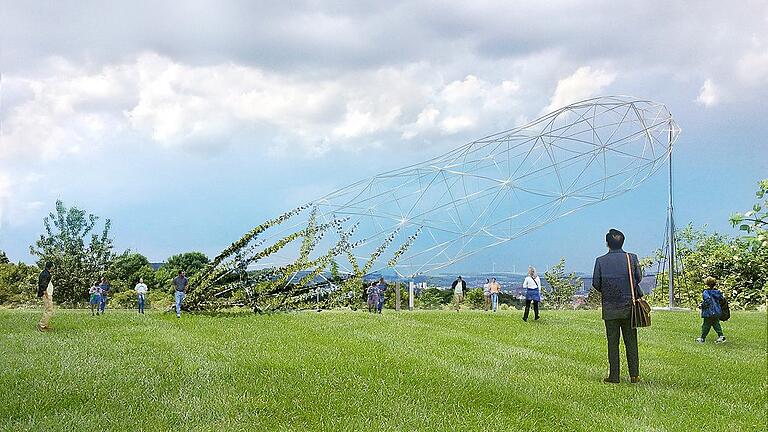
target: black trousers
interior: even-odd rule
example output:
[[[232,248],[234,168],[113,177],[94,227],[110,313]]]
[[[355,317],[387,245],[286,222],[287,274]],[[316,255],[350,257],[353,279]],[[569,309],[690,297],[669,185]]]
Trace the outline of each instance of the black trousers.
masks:
[[[530,307],[532,300],[526,300],[525,303],[525,308],[524,315],[523,319],[526,320],[528,319]],[[535,317],[537,320],[539,317],[539,302],[537,301],[533,301],[533,305]]]
[[[637,329],[631,329],[630,318],[625,319],[605,320],[606,331],[608,346],[609,374],[609,379],[618,381],[620,376],[619,342],[620,334],[623,338],[625,347],[629,373],[630,377],[635,377],[639,376],[639,360],[637,334]]]

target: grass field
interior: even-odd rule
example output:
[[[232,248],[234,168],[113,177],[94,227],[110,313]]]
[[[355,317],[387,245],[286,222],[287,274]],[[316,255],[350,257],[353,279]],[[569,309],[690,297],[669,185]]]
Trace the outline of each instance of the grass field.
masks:
[[[85,311],[57,310],[52,323],[54,332],[43,334],[34,331],[39,311],[0,310],[0,430],[90,431],[129,430],[435,430],[695,431],[766,431],[767,345],[766,313],[737,313],[723,326],[729,341],[722,345],[694,343],[701,321],[694,312],[655,312],[653,327],[640,330],[641,384],[629,384],[622,360],[623,383],[614,386],[601,383],[607,369],[604,328],[597,312],[544,312],[542,321],[524,323],[518,310],[494,314],[471,311],[386,312],[381,317],[360,312],[309,312],[256,316],[251,314],[185,315],[179,320],[172,314],[151,313],[143,317],[128,311],[110,311],[103,317],[92,317]]]

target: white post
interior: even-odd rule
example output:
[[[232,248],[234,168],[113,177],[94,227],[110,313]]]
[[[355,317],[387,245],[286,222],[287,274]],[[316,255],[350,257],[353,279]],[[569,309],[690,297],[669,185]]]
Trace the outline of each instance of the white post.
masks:
[[[396,281],[396,288],[395,290],[396,294],[395,309],[399,312],[401,308],[401,298],[400,281]]]
[[[410,281],[409,286],[409,310],[413,311],[414,305],[414,291],[415,283]]]
[[[670,154],[669,155],[669,187],[668,218],[668,226],[669,230],[668,235],[669,247],[668,252],[669,274],[669,309],[675,307],[674,294],[675,255],[675,230],[673,214],[673,203],[672,150],[672,141],[673,133],[671,120],[670,120],[668,141]]]

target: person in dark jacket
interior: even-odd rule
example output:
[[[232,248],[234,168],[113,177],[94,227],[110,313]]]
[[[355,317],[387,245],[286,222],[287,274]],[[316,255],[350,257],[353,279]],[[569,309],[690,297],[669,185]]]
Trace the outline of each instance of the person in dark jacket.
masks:
[[[188,284],[188,279],[186,276],[185,271],[180,270],[177,277],[172,280],[175,290],[174,294],[177,318],[181,318],[182,303],[186,295]]]
[[[39,274],[38,283],[37,296],[43,300],[43,315],[37,325],[37,329],[42,332],[50,330],[49,325],[50,320],[53,314],[53,301],[52,303],[53,288],[51,271],[54,265],[50,262],[46,262],[44,270]]]
[[[700,306],[701,310],[701,316],[703,320],[701,337],[696,339],[696,342],[704,343],[711,328],[714,328],[718,336],[714,343],[722,343],[726,341],[723,331],[720,324],[720,319],[722,312],[721,304],[724,300],[723,294],[719,290],[715,288],[717,283],[716,278],[709,277],[704,281],[708,288],[703,291],[703,300]]]
[[[102,315],[105,313],[105,309],[108,301],[108,294],[111,288],[109,283],[106,277],[102,277],[100,284],[101,294],[99,306],[99,310]]]
[[[642,297],[642,293],[639,289],[639,281],[643,278],[637,255],[624,252],[622,248],[625,240],[624,234],[618,230],[612,229],[606,234],[606,241],[610,252],[597,258],[595,264],[592,282],[594,288],[602,294],[602,318],[605,324],[608,348],[609,376],[603,380],[607,383],[618,383],[620,379],[619,339],[621,334],[624,341],[631,383],[639,382],[639,358],[637,340],[637,330],[632,328],[630,318],[632,303],[632,294],[630,290],[634,289],[636,298]],[[635,286],[630,288],[630,267]],[[629,266],[627,260],[629,256]]]
[[[377,306],[377,311],[380,315],[382,312],[383,306],[385,302],[385,294],[388,288],[388,284],[387,284],[382,276],[378,282],[377,287],[379,292],[379,296]]]
[[[453,282],[451,287],[453,291],[454,295],[454,303],[457,313],[460,308],[460,304],[463,300],[466,289],[466,283],[459,275],[456,280]]]

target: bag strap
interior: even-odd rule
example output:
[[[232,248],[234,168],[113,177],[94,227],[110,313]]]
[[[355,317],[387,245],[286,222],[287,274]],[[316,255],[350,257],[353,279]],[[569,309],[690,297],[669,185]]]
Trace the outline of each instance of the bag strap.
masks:
[[[630,287],[633,305],[636,302],[635,297],[635,292],[633,274],[631,267],[630,258],[628,253],[625,253],[625,254],[627,261],[627,265],[630,282]]]

